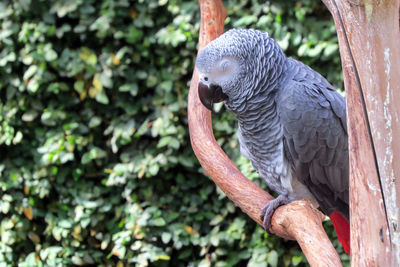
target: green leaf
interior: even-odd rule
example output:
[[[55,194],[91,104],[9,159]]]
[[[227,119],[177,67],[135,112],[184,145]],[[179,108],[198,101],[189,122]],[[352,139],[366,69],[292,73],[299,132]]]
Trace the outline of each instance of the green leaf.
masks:
[[[23,137],[23,135],[21,131],[18,131],[15,135],[13,139],[13,143],[14,145],[20,143]]]
[[[135,83],[131,83],[133,84],[125,84],[120,87],[119,86],[119,91],[124,92],[129,92],[132,96],[136,96],[138,92],[138,85]]]
[[[292,264],[295,266],[299,265],[302,261],[303,260],[303,256],[293,256],[292,259]]]
[[[273,267],[279,266],[278,265],[278,253],[274,250],[273,250],[269,252],[268,257],[268,263]]]
[[[158,218],[156,218],[152,220],[153,225],[161,227],[162,226],[166,225],[166,223],[164,219],[160,217]]]
[[[63,220],[59,221],[58,225],[63,228],[72,228],[72,224],[71,221],[64,219],[66,220]]]
[[[210,222],[210,225],[216,225],[223,221],[224,217],[220,215],[215,216]]]
[[[172,237],[172,234],[167,232],[163,232],[165,233],[162,233],[161,238],[163,243],[165,244],[169,243]]]
[[[28,68],[25,72],[23,76],[23,79],[26,80],[30,79],[37,71],[38,70],[38,66],[34,65],[29,66]]]
[[[102,104],[107,105],[109,104],[109,99],[107,95],[103,92],[98,92],[100,93],[97,93],[95,98],[96,100],[97,101]]]
[[[167,91],[165,92],[169,92],[171,91],[173,86],[173,82],[171,81],[163,81],[163,82],[159,84],[161,85],[159,85],[161,89]]]
[[[337,53],[339,48],[337,44],[336,43],[334,44],[329,44],[325,47],[324,52],[324,56],[328,57],[335,53]]]
[[[134,26],[130,26],[128,30],[129,30],[129,32],[126,39],[128,43],[134,44],[140,40],[143,36],[143,32],[135,27]]]
[[[163,254],[159,255],[158,256],[157,254],[156,259],[161,260],[170,260],[171,259],[170,256]]]
[[[90,65],[94,65],[97,64],[97,58],[96,54],[93,53],[90,49],[86,47],[82,47],[79,56],[83,61]]]
[[[56,59],[57,59],[57,54],[53,49],[49,48],[49,49],[45,51],[45,59],[48,61],[52,61]]]

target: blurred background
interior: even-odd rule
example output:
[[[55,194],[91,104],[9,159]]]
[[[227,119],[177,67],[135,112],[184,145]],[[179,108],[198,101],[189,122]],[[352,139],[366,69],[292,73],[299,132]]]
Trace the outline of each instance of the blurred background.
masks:
[[[205,176],[191,149],[187,123],[187,95],[197,49],[200,16],[198,1],[162,0],[131,1],[125,0],[1,0],[0,8],[0,266],[282,266],[306,266],[307,262],[296,242],[270,236],[243,213]],[[325,6],[319,0],[279,1],[224,1],[229,16],[226,22],[226,29],[236,27],[261,29],[274,37],[289,56],[299,59],[321,73],[338,89],[343,88],[339,54],[334,24]],[[235,118],[220,105],[220,112],[212,116],[216,139],[246,176],[266,188],[248,161],[239,155]],[[339,245],[331,224],[327,221],[325,227],[346,266],[350,260]]]

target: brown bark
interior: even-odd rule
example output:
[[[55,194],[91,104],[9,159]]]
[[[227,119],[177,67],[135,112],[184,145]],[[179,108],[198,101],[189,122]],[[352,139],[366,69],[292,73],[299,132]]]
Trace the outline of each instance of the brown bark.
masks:
[[[192,78],[188,100],[188,112],[190,136],[193,149],[206,174],[221,188],[230,199],[261,226],[260,213],[261,208],[273,198],[266,192],[245,177],[230,160],[216,142],[212,131],[211,114],[199,101],[197,88],[198,82],[198,75],[195,69]],[[323,215],[311,206],[308,201],[297,201],[288,205],[278,208],[272,219],[272,232],[284,238],[297,240],[301,247],[311,266],[342,266],[339,257],[328,238],[322,226]],[[225,8],[220,0],[199,0],[201,12],[201,23],[199,45],[200,51],[207,43],[223,33],[223,27],[226,14]]]
[[[398,227],[399,219],[400,193],[400,181],[394,179],[400,177],[400,73],[400,42],[399,19],[399,0],[389,1],[358,0],[354,1],[336,0],[323,0],[330,10],[334,18],[338,34],[345,83],[346,93],[350,156],[350,194],[352,266],[400,266],[400,235]]]

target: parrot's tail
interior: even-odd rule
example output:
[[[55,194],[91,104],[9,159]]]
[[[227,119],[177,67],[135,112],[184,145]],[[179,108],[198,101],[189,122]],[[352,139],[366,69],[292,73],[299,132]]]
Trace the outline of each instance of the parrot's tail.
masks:
[[[350,254],[350,228],[349,223],[345,218],[344,216],[340,214],[336,209],[332,214],[329,215],[330,218],[336,231],[339,241],[342,245],[344,249],[347,254]]]

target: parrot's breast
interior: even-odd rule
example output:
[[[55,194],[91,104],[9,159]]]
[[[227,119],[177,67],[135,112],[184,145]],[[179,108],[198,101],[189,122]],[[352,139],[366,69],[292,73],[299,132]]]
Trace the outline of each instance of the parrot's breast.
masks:
[[[283,142],[281,127],[278,120],[275,123],[276,125],[265,123],[264,126],[268,124],[268,128],[255,131],[246,131],[245,124],[239,122],[239,128],[237,132],[241,154],[249,159],[256,170],[266,183],[268,187],[277,193],[287,196],[290,201],[301,199],[308,199],[313,202],[317,203],[315,199],[306,186],[298,180],[293,171],[290,163],[284,155]]]

